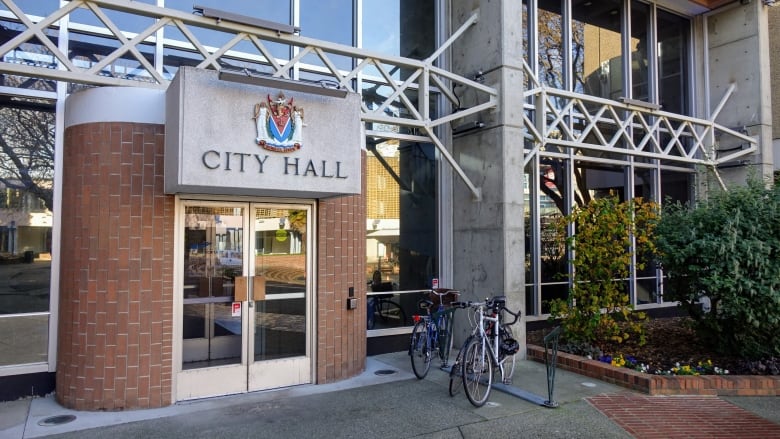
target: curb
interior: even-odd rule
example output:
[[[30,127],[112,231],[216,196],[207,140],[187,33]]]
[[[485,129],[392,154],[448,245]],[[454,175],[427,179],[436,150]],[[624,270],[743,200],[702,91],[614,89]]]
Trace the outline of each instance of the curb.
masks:
[[[651,375],[625,368],[613,366],[599,361],[558,351],[557,356],[557,367],[561,369],[607,382],[619,386],[651,395],[699,395],[722,396],[780,396],[780,376],[728,375],[672,376]],[[529,360],[544,363],[545,351],[543,347],[528,344],[527,349],[527,356]]]

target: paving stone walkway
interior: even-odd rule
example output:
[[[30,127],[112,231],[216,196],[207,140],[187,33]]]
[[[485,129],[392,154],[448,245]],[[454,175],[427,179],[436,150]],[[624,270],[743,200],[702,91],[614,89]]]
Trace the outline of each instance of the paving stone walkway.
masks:
[[[637,439],[716,438],[742,439],[753,438],[767,439],[780,437],[780,426],[717,397],[711,396],[647,396],[630,394],[595,395],[585,400]]]

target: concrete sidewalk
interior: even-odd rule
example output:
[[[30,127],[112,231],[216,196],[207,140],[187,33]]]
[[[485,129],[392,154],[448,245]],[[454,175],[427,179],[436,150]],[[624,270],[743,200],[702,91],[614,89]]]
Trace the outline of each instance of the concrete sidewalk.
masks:
[[[412,375],[408,356],[402,352],[368,358],[366,371],[358,377],[328,385],[311,385],[182,403],[160,409],[117,412],[74,412],[60,407],[51,397],[0,403],[0,438],[16,439],[48,436],[64,438],[261,438],[411,438],[480,438],[487,437],[618,438],[643,437],[631,429],[612,421],[588,399],[602,395],[618,395],[645,401],[655,399],[564,371],[557,371],[553,399],[560,407],[552,409],[495,389],[484,407],[474,408],[461,391],[455,398],[448,395],[449,378],[445,372],[433,367],[424,380],[418,380]],[[770,428],[763,431],[771,437],[775,425],[780,436],[780,398],[730,398],[725,404],[741,414],[740,405],[748,410],[748,415],[759,417]],[[540,400],[548,399],[545,365],[528,361],[519,361],[515,371],[513,388],[537,395]],[[45,419],[61,415],[74,415],[76,420],[55,426],[38,425]],[[676,401],[685,404],[684,397],[656,397]]]

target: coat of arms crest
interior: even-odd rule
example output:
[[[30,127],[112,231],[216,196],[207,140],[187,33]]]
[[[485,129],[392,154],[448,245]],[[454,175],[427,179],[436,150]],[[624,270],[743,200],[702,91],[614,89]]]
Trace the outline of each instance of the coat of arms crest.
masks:
[[[272,99],[270,95],[267,96],[267,102],[262,102],[255,105],[254,117],[257,133],[256,143],[265,149],[278,152],[290,152],[300,149],[302,145],[303,108],[294,106],[292,97],[289,102],[283,93],[279,92],[276,99]]]

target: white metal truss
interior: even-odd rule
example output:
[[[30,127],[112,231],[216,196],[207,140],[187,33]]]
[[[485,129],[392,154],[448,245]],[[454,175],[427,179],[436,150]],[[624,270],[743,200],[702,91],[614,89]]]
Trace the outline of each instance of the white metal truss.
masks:
[[[431,92],[435,91],[456,106],[459,100],[451,91],[456,85],[477,95],[480,103],[456,114],[460,118],[495,108],[499,99],[496,89],[450,72],[436,65],[441,54],[479,19],[476,11],[431,56],[422,60],[385,55],[353,47],[281,32],[243,22],[212,18],[128,0],[71,0],[47,16],[31,18],[12,0],[0,0],[9,11],[1,11],[3,19],[17,23],[24,29],[0,46],[0,73],[99,86],[127,86],[166,89],[171,78],[166,77],[160,61],[156,66],[145,57],[141,46],[169,47],[184,51],[197,60],[199,68],[235,71],[237,65],[263,66],[265,74],[278,78],[293,79],[297,71],[309,70],[346,90],[360,93],[359,81],[367,81],[370,73],[377,72],[380,76],[369,81],[390,91],[388,96],[381,96],[369,105],[363,100],[362,121],[408,128],[419,135],[405,136],[389,131],[366,131],[366,136],[414,139],[433,142],[477,199],[480,194],[438,137],[435,129],[457,118],[446,111],[434,116],[429,106]],[[89,30],[99,37],[116,40],[111,52],[87,61],[69,56],[65,45],[59,45],[48,36],[64,26],[70,32],[88,33],[70,18],[72,12],[87,9],[105,26]],[[108,11],[151,17],[150,25],[138,33],[123,32],[112,20]],[[196,37],[197,29],[215,30],[233,37],[220,47],[208,47]],[[268,43],[277,43],[296,48],[290,60],[273,57]],[[188,41],[158,41],[161,29],[174,29]],[[339,70],[337,58],[351,58],[355,67],[350,71]],[[23,46],[32,40],[45,47],[32,54]],[[239,51],[235,46],[247,42],[258,51],[252,54]],[[407,79],[401,80],[394,78],[393,71],[403,71]],[[128,63],[136,65],[129,69],[119,66]],[[243,69],[248,76],[258,73]]]
[[[524,121],[526,139],[530,140],[531,147],[526,148],[524,164],[528,164],[537,154],[555,147],[570,148],[662,160],[670,162],[703,165],[712,170],[722,185],[717,170],[717,166],[757,151],[757,139],[716,123],[716,118],[736,88],[732,85],[727,91],[719,104],[707,120],[662,111],[656,106],[627,99],[621,102],[566,91],[543,86],[535,77],[528,64],[524,62],[524,70],[530,86],[524,92],[525,103]],[[731,147],[719,150],[721,143]]]

